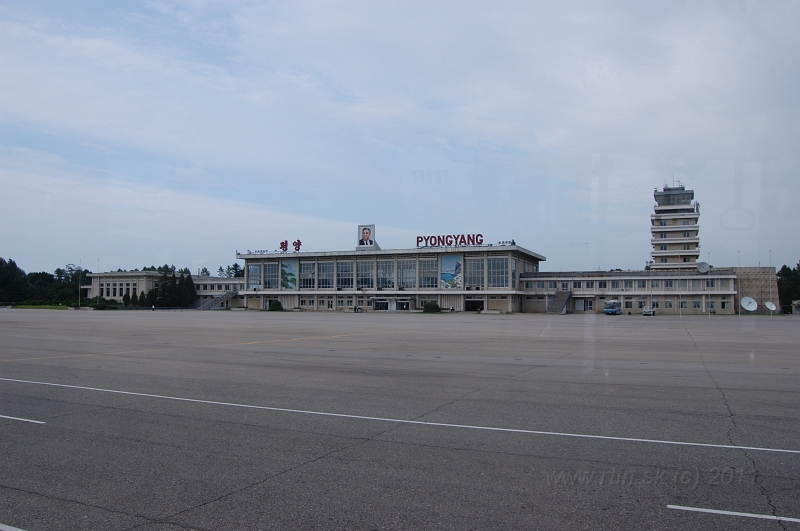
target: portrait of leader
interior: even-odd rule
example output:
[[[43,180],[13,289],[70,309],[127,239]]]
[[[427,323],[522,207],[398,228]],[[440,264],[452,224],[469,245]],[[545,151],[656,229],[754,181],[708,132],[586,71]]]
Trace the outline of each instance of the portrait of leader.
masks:
[[[360,246],[370,246],[374,245],[374,225],[368,225],[364,226],[359,226],[360,238],[358,244]]]

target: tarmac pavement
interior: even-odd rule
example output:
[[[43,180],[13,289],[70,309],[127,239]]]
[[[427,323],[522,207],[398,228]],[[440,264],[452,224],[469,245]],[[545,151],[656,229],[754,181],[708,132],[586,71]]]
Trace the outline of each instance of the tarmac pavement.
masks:
[[[80,312],[0,309],[0,529],[172,530],[347,529],[800,529],[800,320],[790,316],[705,317],[570,315],[511,315],[302,312]]]

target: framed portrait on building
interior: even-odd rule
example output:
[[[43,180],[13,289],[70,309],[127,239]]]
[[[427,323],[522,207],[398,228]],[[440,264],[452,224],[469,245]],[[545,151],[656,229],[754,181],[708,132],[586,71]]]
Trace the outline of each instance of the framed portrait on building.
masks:
[[[375,225],[374,224],[370,225],[358,225],[358,247],[375,246]]]

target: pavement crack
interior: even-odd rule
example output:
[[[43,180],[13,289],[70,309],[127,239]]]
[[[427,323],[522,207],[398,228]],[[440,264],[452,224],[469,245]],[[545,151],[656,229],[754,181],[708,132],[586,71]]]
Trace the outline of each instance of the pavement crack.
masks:
[[[176,523],[172,520],[178,516],[198,509],[254,487],[258,486],[296,470],[305,466],[324,459],[334,454],[366,443],[395,428],[391,427],[374,434],[369,437],[363,438],[354,443],[340,447],[297,464],[258,480],[240,488],[229,491],[214,498],[153,521],[156,523],[166,523],[171,524]]]
[[[737,429],[736,416],[732,410],[726,394],[712,374],[705,361],[702,352],[699,348],[694,338],[687,328],[684,329],[689,336],[698,355],[705,372],[713,383],[720,395],[728,413],[728,417],[731,423],[731,427],[726,431],[725,436],[731,446],[739,446],[733,439],[733,432]],[[777,507],[772,501],[768,491],[763,484],[754,458],[746,450],[742,450],[744,457],[750,462],[754,476],[754,482],[759,488],[762,495],[771,509],[772,515],[777,517]],[[782,521],[778,520],[778,524],[784,529],[786,528]]]
[[[488,388],[492,386],[492,384],[489,384],[482,387],[467,392],[462,395],[451,400],[438,406],[431,410],[422,414],[412,418],[411,421],[416,421],[425,417],[459,401],[471,395],[479,392]]]
[[[86,507],[100,510],[115,514],[123,515],[128,517],[146,520],[145,524],[137,524],[137,526],[146,525],[157,521],[145,516],[131,513],[98,505],[85,502],[79,500],[55,496],[32,490],[0,484],[0,488],[40,497],[52,501],[72,503]]]

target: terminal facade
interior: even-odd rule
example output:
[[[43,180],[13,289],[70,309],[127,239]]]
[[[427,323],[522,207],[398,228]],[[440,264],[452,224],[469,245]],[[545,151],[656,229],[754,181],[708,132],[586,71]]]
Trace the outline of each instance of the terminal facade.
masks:
[[[237,259],[245,260],[245,289],[238,294],[240,304],[251,309],[267,309],[272,300],[279,300],[283,307],[314,311],[407,311],[419,309],[427,302],[437,302],[440,307],[457,311],[478,311],[482,310],[519,311],[524,296],[520,281],[522,276],[539,271],[539,264],[546,258],[513,243],[458,245],[454,243],[482,241],[482,236],[476,240],[475,235],[447,235],[442,247],[429,246],[407,249],[382,250],[376,245],[360,245],[352,252],[237,253]]]
[[[486,244],[482,234],[417,236],[415,248],[383,250],[378,246],[374,225],[358,225],[354,251],[300,252],[301,242],[281,243],[281,251],[237,251],[236,258],[244,261],[244,278],[195,277],[200,307],[255,309],[267,309],[273,300],[280,301],[283,308],[310,311],[415,311],[428,302],[437,302],[441,308],[456,311],[481,311],[555,313],[603,312],[605,302],[616,300],[624,313],[641,313],[646,306],[661,314],[732,314],[739,311],[739,297],[753,297],[763,313],[766,302],[778,300],[776,271],[774,267],[715,268],[699,261],[699,205],[694,200],[694,192],[681,185],[654,190],[655,208],[650,218],[652,258],[645,270],[541,272],[540,265],[546,258],[511,241]],[[93,273],[88,295],[96,294],[121,301],[126,291],[148,292],[161,276],[155,272]]]

